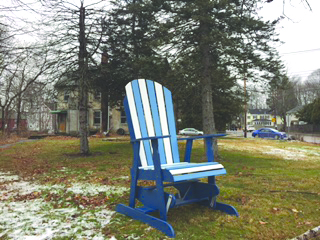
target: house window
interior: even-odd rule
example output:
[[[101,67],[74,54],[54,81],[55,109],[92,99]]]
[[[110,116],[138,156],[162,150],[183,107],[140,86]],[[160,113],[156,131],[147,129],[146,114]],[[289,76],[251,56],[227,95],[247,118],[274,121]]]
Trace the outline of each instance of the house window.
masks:
[[[257,119],[257,116],[255,115],[253,115],[253,119]]]
[[[251,119],[251,116],[247,116],[247,119]]]
[[[64,92],[64,102],[68,102],[68,100],[70,96],[70,90],[69,92],[68,90]]]
[[[266,114],[265,119],[270,119],[270,117],[271,116],[267,115]]]
[[[94,99],[97,100],[101,100],[101,92],[99,91],[95,91],[94,94]]]
[[[125,111],[121,111],[121,123],[126,123],[127,121]]]
[[[94,111],[94,123],[95,125],[99,125],[101,122],[101,111]]]

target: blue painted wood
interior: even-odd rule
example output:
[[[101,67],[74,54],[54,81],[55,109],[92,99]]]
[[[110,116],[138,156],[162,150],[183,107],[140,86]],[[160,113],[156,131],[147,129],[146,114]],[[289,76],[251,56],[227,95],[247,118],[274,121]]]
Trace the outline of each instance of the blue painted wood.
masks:
[[[186,142],[185,163],[180,163],[176,132],[172,99],[171,92],[157,83],[147,80],[133,80],[126,88],[129,97],[124,99],[124,103],[134,155],[131,171],[131,189],[130,193],[129,206],[119,204],[116,209],[119,213],[127,215],[133,218],[144,222],[158,229],[171,237],[175,236],[174,232],[170,224],[167,223],[167,210],[170,208],[193,203],[197,203],[205,205],[212,209],[220,210],[230,214],[239,216],[235,208],[229,205],[220,203],[216,201],[219,191],[215,181],[215,176],[226,174],[226,169],[210,170],[173,176],[169,171],[189,168],[215,165],[220,163],[214,162],[212,144],[213,138],[225,136],[225,134],[216,134],[183,138]],[[208,161],[204,163],[190,163],[191,159],[192,146],[193,140],[206,139],[207,155]],[[156,182],[155,186],[145,187],[138,186],[138,180],[151,180]],[[175,196],[163,190],[169,186],[174,186],[180,193]],[[148,215],[149,212],[159,211],[161,219]],[[135,209],[135,203],[137,199],[144,205]],[[208,183],[200,182],[198,179],[208,177]],[[131,107],[137,111],[131,118]],[[159,112],[159,108],[160,104],[166,111]],[[130,104],[127,99],[131,99]],[[164,184],[165,181],[170,184]],[[168,125],[168,129],[164,128]]]
[[[215,208],[213,208],[224,212],[225,212],[230,215],[234,215],[238,217],[240,216],[236,209],[233,206],[226,204],[218,202],[216,202]]]
[[[147,129],[145,117],[143,108],[142,103],[139,87],[138,82],[139,81],[135,80],[131,82],[132,86],[133,93],[135,101],[137,114],[138,116],[141,134],[142,138],[144,138],[149,137]],[[152,155],[151,151],[150,142],[148,141],[144,141],[143,144],[146,154],[148,165],[152,165]]]
[[[153,159],[155,170],[155,175],[157,194],[159,203],[158,206],[159,211],[160,215],[160,218],[165,221],[167,220],[167,215],[165,198],[163,182],[162,171],[161,167],[160,158],[158,150],[158,143],[157,139],[152,139],[154,140],[151,140],[153,151]]]
[[[126,96],[124,99],[124,108],[126,115],[128,127],[130,135],[132,140],[136,138],[134,132],[132,122],[130,111],[128,103],[128,100]]]
[[[147,89],[148,89],[150,105],[153,118],[153,120],[155,128],[155,132],[156,136],[161,136],[163,135],[162,132],[160,125],[160,119],[159,114],[158,107],[155,90],[154,83],[153,81],[147,80]],[[157,142],[159,143],[158,150],[159,148],[160,160],[163,165],[164,164],[166,163],[166,158],[164,150],[164,144],[162,139],[161,139]]]
[[[187,139],[185,151],[185,156],[184,161],[186,162],[190,162],[191,160],[191,156],[193,141],[192,137],[191,139]]]
[[[159,199],[157,191],[157,186],[153,186],[155,187],[138,187],[137,192],[137,199],[145,206],[151,209],[158,210],[160,205],[163,204],[163,201]],[[164,203],[168,203],[168,199],[171,194],[164,192]],[[174,196],[172,196],[172,200],[170,206],[170,207],[174,207],[176,200]]]
[[[186,162],[184,163],[175,164],[167,165],[161,165],[161,167],[162,169],[173,170],[189,168],[197,167],[208,166],[219,164],[218,162],[213,162],[195,163],[190,163]],[[153,166],[149,166],[145,168],[142,167],[138,169],[149,170],[153,170],[154,168]]]
[[[133,144],[134,158],[133,165],[131,171],[131,182],[129,204],[130,207],[134,208],[135,206],[136,190],[138,178],[138,165],[140,161],[140,154],[139,156],[140,150],[140,142],[136,142]]]
[[[169,138],[170,136],[171,135],[167,135],[165,136],[161,136],[147,137],[140,138],[131,140],[131,142],[135,142],[149,140],[153,140],[165,138]]]
[[[128,216],[132,218],[143,222],[148,224],[153,227],[161,231],[171,238],[175,238],[175,233],[171,225],[165,221],[162,220],[144,213],[143,212],[133,208],[131,208],[122,204],[118,204],[116,208],[116,211],[120,213]]]
[[[182,140],[195,139],[211,138],[214,138],[226,136],[226,134],[209,134],[209,135],[193,136],[192,136],[185,138],[178,138],[178,140]]]
[[[173,176],[173,178],[174,182],[183,181],[185,181],[193,179],[202,178],[210,176],[217,176],[226,174],[226,170],[224,169],[219,169],[221,170],[216,170],[201,172],[196,173],[188,174]]]
[[[206,150],[207,161],[209,162],[213,162],[214,160],[214,155],[213,142],[213,138],[205,138]]]
[[[178,145],[176,133],[177,132],[176,130],[174,114],[174,110],[173,106],[172,97],[171,93],[167,88],[163,87],[164,94],[166,107],[167,112],[167,116],[168,122],[169,132],[171,136],[171,142],[173,161],[175,163],[180,162],[179,157]]]

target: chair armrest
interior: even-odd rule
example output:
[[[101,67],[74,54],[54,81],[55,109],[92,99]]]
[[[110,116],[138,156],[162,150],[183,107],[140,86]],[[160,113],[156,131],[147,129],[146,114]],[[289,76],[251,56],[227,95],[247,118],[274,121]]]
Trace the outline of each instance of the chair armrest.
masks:
[[[206,153],[208,161],[209,162],[213,162],[214,160],[213,150],[212,145],[212,139],[214,138],[226,136],[226,134],[208,134],[210,135],[205,135],[192,137],[184,138],[178,138],[178,140],[185,140],[187,141],[186,146],[184,160],[186,162],[190,162],[192,149],[193,141],[194,140],[201,139],[205,139],[206,141],[206,147],[207,151]]]
[[[171,137],[171,135],[163,135],[165,136],[160,136],[148,137],[135,139],[130,141],[131,143],[138,142],[145,140],[153,140],[165,138]]]
[[[193,140],[197,139],[210,138],[214,138],[226,136],[226,134],[207,134],[209,135],[204,135],[191,137],[183,138],[178,138],[178,140],[186,140],[193,139]]]

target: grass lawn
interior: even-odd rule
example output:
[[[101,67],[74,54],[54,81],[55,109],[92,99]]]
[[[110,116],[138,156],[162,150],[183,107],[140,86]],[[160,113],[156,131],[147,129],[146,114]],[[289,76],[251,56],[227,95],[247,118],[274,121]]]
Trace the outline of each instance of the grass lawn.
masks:
[[[26,239],[37,236],[41,239],[139,239],[167,239],[165,235],[147,225],[113,212],[118,203],[128,203],[130,179],[129,175],[132,158],[132,150],[127,137],[119,141],[106,142],[98,138],[90,138],[90,148],[92,155],[88,157],[79,156],[79,139],[70,137],[54,137],[32,142],[21,143],[12,147],[0,150],[0,239]],[[213,211],[195,204],[169,210],[168,221],[175,230],[177,239],[281,239],[292,238],[320,225],[320,145],[306,143],[256,139],[238,139],[226,138],[219,140],[220,161],[228,171],[227,175],[217,177],[217,183],[221,191],[218,201],[233,205],[239,212],[240,218],[230,216],[218,211]],[[203,142],[198,140],[193,149],[193,161],[205,161]],[[182,143],[181,152],[185,149]]]

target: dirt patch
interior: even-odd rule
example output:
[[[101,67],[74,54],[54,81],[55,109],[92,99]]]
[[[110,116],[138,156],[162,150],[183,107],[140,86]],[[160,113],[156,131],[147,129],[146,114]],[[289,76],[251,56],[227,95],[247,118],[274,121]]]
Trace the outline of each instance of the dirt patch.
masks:
[[[102,152],[93,152],[95,153],[90,153],[86,155],[85,155],[81,153],[69,153],[63,155],[65,156],[72,159],[76,158],[91,157],[102,156],[106,154]]]

